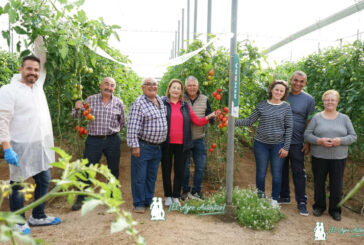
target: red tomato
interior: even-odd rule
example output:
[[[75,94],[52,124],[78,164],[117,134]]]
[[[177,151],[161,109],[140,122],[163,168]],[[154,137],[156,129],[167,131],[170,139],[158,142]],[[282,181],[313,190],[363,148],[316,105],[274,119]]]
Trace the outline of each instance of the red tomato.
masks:
[[[217,100],[220,101],[222,97],[222,95],[221,94],[217,94],[216,97]]]
[[[221,113],[219,116],[220,121],[221,119],[222,121],[224,117]]]
[[[86,135],[87,135],[88,132],[87,129],[84,129],[83,134]]]
[[[79,125],[76,125],[75,128],[76,133],[79,129]]]
[[[219,126],[219,128],[223,128],[223,124],[221,123],[217,126]]]
[[[216,98],[217,93],[215,90],[212,94],[214,98],[215,96]]]
[[[218,91],[216,92],[221,93],[222,91],[222,89],[220,88],[216,90]]]
[[[209,151],[212,152],[215,150],[212,148],[210,148]]]
[[[84,103],[83,105],[85,109],[88,109],[89,108],[89,104],[88,103]]]
[[[225,117],[221,120],[224,122],[225,122],[229,119]]]
[[[93,115],[91,114],[87,114],[86,118],[88,119],[86,120],[92,120]]]
[[[212,148],[216,148],[217,145],[214,143],[212,144]]]
[[[83,113],[84,116],[87,116],[89,113],[86,109]]]
[[[225,107],[223,108],[224,112],[228,113],[229,109],[228,107]]]
[[[228,121],[225,121],[223,124],[224,128],[225,127],[228,125]]]

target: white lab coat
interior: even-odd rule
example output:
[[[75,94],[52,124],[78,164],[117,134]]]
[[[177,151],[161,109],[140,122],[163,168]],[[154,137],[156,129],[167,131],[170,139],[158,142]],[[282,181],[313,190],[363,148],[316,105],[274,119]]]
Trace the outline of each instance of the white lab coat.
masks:
[[[31,88],[20,81],[21,75],[16,73],[12,79],[10,84],[5,85],[0,88],[0,142],[10,142],[12,148],[19,155],[19,167],[9,165],[10,171],[10,180],[15,181],[24,180],[41,172],[48,169],[50,163],[55,161],[55,154],[50,148],[54,146],[52,126],[48,105],[43,89],[46,73],[42,68],[39,78]]]

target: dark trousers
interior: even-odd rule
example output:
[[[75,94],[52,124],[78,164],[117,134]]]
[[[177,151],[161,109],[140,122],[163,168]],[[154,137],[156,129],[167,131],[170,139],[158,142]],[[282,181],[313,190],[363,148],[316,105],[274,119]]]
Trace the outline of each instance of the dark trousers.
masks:
[[[50,182],[50,169],[43,171],[33,176],[33,178],[35,181],[36,187],[34,193],[34,201],[38,200],[40,198],[46,194],[48,193],[48,189]],[[22,186],[18,185],[14,185],[12,188],[12,193],[11,193],[9,198],[10,204],[10,210],[13,212],[23,208],[24,206],[24,196],[22,192],[20,192],[23,188]],[[47,217],[46,216],[44,212],[45,203],[44,202],[34,208],[33,207],[32,214],[33,218],[39,219]],[[10,181],[10,184],[16,183],[20,183],[18,182]],[[25,214],[23,212],[22,216],[25,218]]]
[[[89,164],[94,164],[99,163],[101,157],[103,153],[106,158],[108,167],[117,180],[119,177],[119,168],[121,149],[121,142],[119,134],[116,134],[102,138],[93,136],[88,136],[86,140],[84,155],[84,158],[88,158]],[[90,184],[90,182],[87,183]]]
[[[317,158],[312,155],[312,169],[314,177],[314,202],[313,209],[318,209],[322,211],[326,209],[326,190],[325,184],[328,173],[329,175],[329,189],[330,193],[329,202],[329,212],[331,215],[335,212],[341,213],[341,208],[336,205],[341,201],[342,193],[343,177],[346,159],[327,159]]]
[[[181,190],[184,173],[186,157],[186,152],[183,152],[183,144],[167,144],[162,147],[162,158],[161,162],[162,164],[162,168],[163,184],[165,197],[170,197],[179,198]],[[171,179],[172,165],[174,169],[173,192],[172,191]]]
[[[289,153],[285,160],[282,171],[282,185],[280,195],[280,197],[285,198],[290,198],[289,176],[290,162],[291,164],[292,176],[295,189],[295,196],[297,203],[306,203],[307,199],[306,190],[306,172],[304,166],[304,152],[302,152],[303,144],[291,144],[290,147]]]

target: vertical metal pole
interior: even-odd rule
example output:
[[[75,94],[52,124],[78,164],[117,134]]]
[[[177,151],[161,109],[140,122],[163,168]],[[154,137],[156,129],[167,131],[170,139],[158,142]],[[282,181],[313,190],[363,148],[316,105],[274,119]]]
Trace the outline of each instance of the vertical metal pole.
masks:
[[[207,43],[210,39],[209,34],[211,34],[211,19],[212,11],[211,13],[212,9],[212,0],[208,0],[208,7],[207,22]]]
[[[197,37],[196,32],[197,34],[197,13],[198,3],[197,1],[199,0],[195,0],[194,11],[194,34],[193,39],[195,40]]]
[[[178,38],[178,41],[177,39],[178,43],[177,42],[178,49],[178,53],[180,50],[180,28],[181,30],[180,25],[180,20],[178,20],[178,36],[177,34]]]
[[[232,110],[232,101],[233,79],[233,59],[237,49],[237,20],[238,0],[232,0],[231,17],[231,32],[235,35],[231,38],[230,47],[230,60],[229,83],[229,109],[228,132],[228,142],[227,157],[226,180],[226,198],[228,206],[232,204],[233,180],[233,172],[234,150],[234,125],[235,119],[230,114]]]
[[[175,46],[174,44],[175,48],[175,57],[179,56],[178,55],[177,44],[177,30],[175,33],[175,41],[174,42]]]
[[[181,39],[182,41],[181,46],[183,50],[184,48],[184,8],[182,8],[182,20],[181,35]]]
[[[171,54],[172,60],[175,56],[174,55],[174,45],[175,47],[174,42],[173,40],[172,45]]]
[[[190,0],[187,0],[187,46],[189,45],[189,41],[190,37],[189,39],[190,29]]]
[[[8,42],[9,46],[8,44],[9,52],[10,54],[11,50],[12,42],[11,34],[12,34],[11,30],[10,17],[9,18],[9,22],[8,26],[9,34],[9,44]]]

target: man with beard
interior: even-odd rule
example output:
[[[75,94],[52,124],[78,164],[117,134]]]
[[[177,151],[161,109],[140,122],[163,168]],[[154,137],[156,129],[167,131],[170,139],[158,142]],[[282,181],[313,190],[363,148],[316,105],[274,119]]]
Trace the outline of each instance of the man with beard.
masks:
[[[40,55],[41,59],[35,56],[27,56],[23,58],[20,70],[20,74],[15,74],[12,79],[10,84],[4,85],[0,90],[0,141],[4,150],[4,159],[9,164],[10,176],[10,184],[12,184],[12,190],[9,197],[10,205],[10,210],[14,212],[24,207],[24,187],[20,182],[31,177],[34,179],[36,186],[34,193],[34,201],[47,194],[50,181],[50,168],[49,164],[55,161],[55,155],[51,148],[53,145],[53,138],[52,125],[47,102],[43,89],[46,74],[44,66],[45,60],[45,52],[40,53],[43,42],[41,38],[37,38],[35,42],[35,53]],[[27,235],[31,232],[29,226],[35,226],[56,225],[62,221],[58,218],[45,215],[44,202],[34,208],[28,222],[23,224],[14,224],[13,229]],[[25,219],[25,213],[21,214]]]
[[[121,149],[121,142],[119,133],[125,124],[124,107],[123,102],[118,98],[113,95],[116,87],[116,83],[114,79],[110,77],[105,77],[100,85],[101,93],[90,96],[86,99],[86,102],[91,109],[94,116],[94,120],[89,121],[88,128],[88,136],[85,145],[84,158],[88,158],[89,164],[95,164],[99,162],[103,153],[106,158],[108,167],[117,180],[119,176],[119,168]],[[78,117],[81,110],[85,109],[81,99],[75,102],[75,107],[72,113],[74,117]],[[78,210],[82,207],[82,203],[84,199],[84,196],[78,196],[76,201],[72,207],[72,210]],[[88,180],[87,184],[91,184]]]

